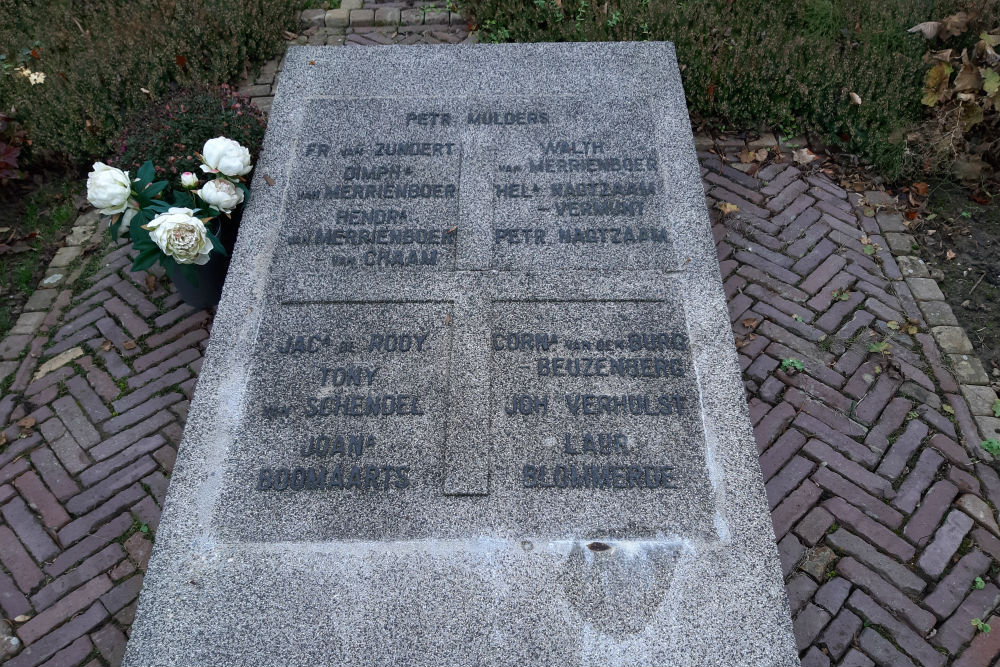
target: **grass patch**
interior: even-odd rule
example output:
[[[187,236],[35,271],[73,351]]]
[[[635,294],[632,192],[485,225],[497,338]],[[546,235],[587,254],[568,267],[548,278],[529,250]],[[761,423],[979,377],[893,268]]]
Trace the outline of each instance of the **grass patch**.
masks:
[[[55,250],[54,244],[64,236],[76,218],[76,211],[72,196],[79,184],[65,182],[45,185],[30,193],[23,202],[11,202],[11,206],[2,208],[20,212],[9,217],[14,226],[3,232],[0,241],[10,238],[9,251],[0,254],[0,338],[6,335],[14,324],[25,302],[35,290]]]
[[[476,19],[483,42],[664,40],[675,43],[690,111],[716,128],[776,129],[791,137],[808,130],[822,135],[828,143],[869,158],[891,179],[916,167],[902,137],[923,115],[920,102],[925,66],[921,61],[927,45],[921,36],[906,33],[912,25],[978,6],[984,14],[984,24],[997,17],[997,4],[988,0],[803,0],[796,2],[709,0],[613,0],[598,3],[591,0],[536,0],[514,3],[504,0],[464,0],[460,7]],[[966,35],[934,47],[965,46],[971,37]],[[851,104],[850,93],[860,96],[861,106]]]
[[[0,1],[0,54],[9,65],[21,65],[45,75],[44,82],[32,84],[26,76],[0,74],[0,97],[4,108],[14,108],[32,140],[32,156],[45,153],[102,159],[110,154],[111,142],[121,130],[126,118],[179,85],[228,83],[237,79],[245,72],[276,54],[283,44],[282,30],[296,30],[300,0],[243,0],[234,3],[217,0],[176,0],[171,2],[106,0],[48,0],[44,2]]]

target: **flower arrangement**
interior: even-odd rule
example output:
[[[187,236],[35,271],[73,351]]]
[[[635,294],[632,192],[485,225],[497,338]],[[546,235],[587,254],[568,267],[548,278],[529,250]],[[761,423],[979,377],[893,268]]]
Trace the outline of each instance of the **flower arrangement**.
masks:
[[[195,154],[201,162],[201,170],[212,177],[202,185],[196,173],[184,172],[180,177],[181,189],[168,192],[169,181],[154,181],[155,171],[151,161],[146,161],[137,171],[134,179],[127,172],[97,161],[87,178],[87,200],[103,214],[111,217],[109,230],[114,240],[117,230],[121,238],[127,233],[137,254],[133,263],[132,271],[145,270],[158,261],[169,272],[176,270],[191,283],[197,285],[197,274],[194,267],[208,264],[213,250],[226,257],[226,251],[218,237],[223,216],[228,217],[250,197],[243,178],[252,170],[250,151],[236,141],[220,136],[207,141],[200,154]]]

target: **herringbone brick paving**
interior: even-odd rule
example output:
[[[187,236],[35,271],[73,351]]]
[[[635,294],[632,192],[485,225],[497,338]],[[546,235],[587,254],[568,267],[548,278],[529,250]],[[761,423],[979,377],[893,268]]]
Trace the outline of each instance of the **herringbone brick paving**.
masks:
[[[699,153],[720,263],[798,645],[805,665],[991,665],[1000,654],[999,532],[993,509],[1000,501],[1000,477],[979,445],[977,428],[892,255],[883,249],[881,230],[858,194],[845,192],[820,172],[778,161],[749,176],[712,153]],[[211,322],[210,313],[187,308],[164,282],[128,271],[129,249],[117,246],[106,253],[103,269],[75,289],[60,291],[21,359],[0,408],[4,442],[0,452],[0,611],[22,646],[4,665],[119,665]],[[723,217],[713,205],[720,200],[738,205],[740,211]],[[804,372],[783,372],[782,359],[801,360]],[[976,631],[974,617],[998,629],[991,633]],[[869,351],[870,343],[890,342],[886,353]]]
[[[804,665],[991,665],[1000,653],[1000,635],[977,631],[973,618],[993,625],[1000,617],[993,614],[1000,599],[995,559],[1000,558],[1000,534],[993,510],[1000,497],[1000,479],[981,447],[978,431],[894,258],[885,250],[881,229],[862,195],[844,191],[819,172],[808,174],[787,161],[770,164],[751,177],[710,153],[699,154],[739,356],[798,643]],[[805,366],[801,374],[780,370],[783,359],[799,359]],[[724,217],[714,206],[718,201],[736,204],[740,211]]]

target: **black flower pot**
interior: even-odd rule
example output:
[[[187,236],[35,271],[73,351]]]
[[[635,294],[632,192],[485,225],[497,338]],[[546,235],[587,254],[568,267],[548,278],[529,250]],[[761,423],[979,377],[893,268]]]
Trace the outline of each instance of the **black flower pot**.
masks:
[[[189,280],[176,263],[170,263],[167,267],[167,274],[177,289],[183,301],[194,308],[201,309],[217,305],[220,299],[226,275],[229,265],[229,258],[213,253],[209,262],[203,265],[190,265],[193,269],[197,280],[197,284]]]
[[[216,226],[213,230],[227,252],[226,257],[213,251],[208,262],[203,265],[188,265],[193,269],[196,279],[196,283],[188,278],[175,262],[168,263],[166,273],[176,287],[183,301],[194,308],[201,309],[214,306],[219,303],[224,283],[237,237],[241,210],[223,222],[216,220]]]

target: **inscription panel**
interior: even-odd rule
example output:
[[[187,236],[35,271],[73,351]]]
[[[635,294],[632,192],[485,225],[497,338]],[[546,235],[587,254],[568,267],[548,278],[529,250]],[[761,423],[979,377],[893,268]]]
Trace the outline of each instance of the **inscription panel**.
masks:
[[[675,296],[677,281],[664,277],[631,286],[635,293],[655,292],[660,298],[580,297],[586,286],[560,288],[503,279],[489,273],[455,277],[428,289],[422,302],[416,285],[400,291],[394,302],[283,303],[266,321],[250,386],[252,401],[244,432],[230,453],[224,497],[230,509],[222,532],[235,541],[263,541],[525,535],[653,538],[660,536],[711,539],[716,537],[701,418],[701,401],[681,299]],[[458,465],[482,470],[483,491],[447,493],[446,478]],[[480,395],[487,397],[485,412],[476,411]],[[567,292],[569,300],[552,298],[552,291]],[[606,284],[597,292],[615,292]]]
[[[386,536],[419,532],[423,517],[408,511],[440,494],[451,332],[448,323],[452,306],[447,303],[333,303],[280,306],[268,317],[254,356],[256,363],[249,386],[252,397],[241,436],[232,444],[222,502],[229,507],[224,530],[234,538],[267,541],[351,537],[365,534],[375,524],[392,527]]]
[[[614,537],[648,538],[663,534],[712,537],[712,507],[703,500],[711,495],[707,472],[699,396],[682,308],[677,300],[658,301],[549,301],[496,303],[491,339],[491,438],[494,448],[494,492],[524,533],[557,534],[572,525],[586,534],[604,534]]]
[[[283,256],[299,258],[310,271],[324,275],[334,271],[346,275],[358,274],[368,276],[454,269],[458,230],[462,137],[450,115],[440,115],[432,124],[421,118],[419,104],[380,99],[341,101],[315,98],[307,102],[305,117],[309,119],[296,145],[292,184],[285,204],[286,230],[282,235]],[[345,134],[344,122],[362,126]]]
[[[550,99],[525,102],[527,108],[539,108],[548,122],[521,128],[512,128],[493,136],[486,168],[491,175],[489,199],[492,210],[490,267],[504,270],[576,269],[639,269],[676,266],[668,204],[670,197],[669,170],[652,140],[656,127],[649,100],[598,100]]]

